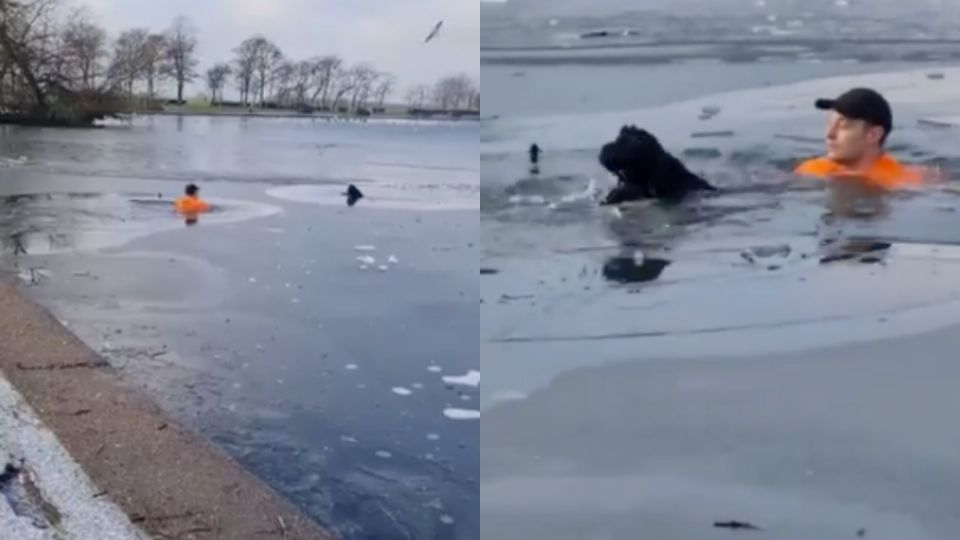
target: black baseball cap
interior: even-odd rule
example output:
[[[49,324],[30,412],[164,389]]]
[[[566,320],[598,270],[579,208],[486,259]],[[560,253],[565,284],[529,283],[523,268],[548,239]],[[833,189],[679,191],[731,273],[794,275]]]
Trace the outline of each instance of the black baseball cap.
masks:
[[[861,120],[884,128],[886,135],[892,131],[892,110],[886,99],[875,90],[867,88],[854,88],[833,99],[816,99],[815,106],[820,110],[833,110],[848,118]]]

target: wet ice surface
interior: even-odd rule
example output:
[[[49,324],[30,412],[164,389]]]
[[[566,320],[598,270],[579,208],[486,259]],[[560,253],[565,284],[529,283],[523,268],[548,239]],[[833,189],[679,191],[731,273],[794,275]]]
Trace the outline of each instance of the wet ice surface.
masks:
[[[167,409],[204,434],[324,524],[346,537],[478,538],[478,425],[448,419],[443,410],[479,400],[479,390],[471,387],[450,387],[427,368],[440,363],[458,374],[476,368],[476,275],[477,214],[463,211],[419,212],[407,209],[307,205],[266,195],[277,185],[239,176],[240,180],[202,183],[204,194],[218,209],[190,227],[169,212],[169,201],[184,185],[139,169],[135,153],[133,170],[101,174],[114,163],[80,163],[76,174],[60,174],[43,157],[54,143],[30,130],[19,146],[41,164],[0,178],[0,220],[4,269],[46,275],[23,288]],[[373,256],[390,271],[360,272],[356,256]],[[83,145],[54,129],[47,136],[80,151]],[[158,145],[181,143],[162,124],[154,128],[170,136]],[[449,153],[475,156],[475,145],[463,151],[453,144]],[[280,133],[289,142],[305,134]],[[373,141],[378,150],[389,151],[392,146]],[[377,246],[366,254],[354,246]],[[184,137],[196,135],[187,123]],[[258,161],[251,169],[270,169]],[[449,152],[443,142],[435,150]]]
[[[447,376],[443,377],[443,381],[448,384],[453,385],[472,386],[474,387],[479,386],[480,380],[480,372],[475,370],[470,370],[468,373],[462,376]]]
[[[858,85],[875,86],[891,97],[898,117],[890,151],[908,161],[940,165],[954,178],[960,178],[954,128],[933,129],[918,120],[958,113],[950,89],[936,85],[924,72],[837,79],[710,96],[649,110],[497,120],[484,126],[482,165],[481,345],[485,383],[481,395],[482,520],[490,538],[712,538],[734,533],[713,529],[713,522],[735,520],[755,524],[773,539],[855,538],[862,528],[867,538],[950,539],[960,526],[947,500],[960,475],[960,442],[951,428],[950,413],[957,408],[955,352],[960,298],[955,279],[960,269],[960,198],[952,182],[883,198],[848,186],[793,179],[783,172],[798,159],[820,153],[823,116],[810,108],[814,98]],[[673,153],[709,142],[717,151],[683,158],[726,191],[670,208],[651,203],[630,204],[618,211],[597,206],[598,194],[612,182],[596,162],[596,149],[627,121],[651,129]],[[708,129],[735,131],[732,137],[702,140],[690,135],[704,129],[703,107],[720,107]],[[528,174],[524,149],[534,140],[545,149],[539,176]],[[960,77],[956,70],[945,70],[946,79]]]
[[[441,186],[429,185],[424,186],[392,185],[382,184],[372,187],[360,186],[365,195],[359,204],[370,208],[418,211],[422,212],[437,211],[476,210],[480,208],[475,187],[465,186]],[[343,188],[338,186],[302,185],[273,187],[266,193],[278,199],[327,206],[342,206],[345,200],[342,194]],[[425,196],[417,191],[426,191],[430,194]]]
[[[475,410],[462,409],[456,408],[449,408],[444,410],[444,416],[453,420],[479,420],[480,416],[480,412]]]

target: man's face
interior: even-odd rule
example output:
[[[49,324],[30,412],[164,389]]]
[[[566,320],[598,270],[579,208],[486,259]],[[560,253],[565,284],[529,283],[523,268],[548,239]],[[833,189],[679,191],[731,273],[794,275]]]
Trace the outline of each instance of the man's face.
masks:
[[[862,120],[848,118],[835,111],[830,111],[826,133],[827,154],[829,158],[841,163],[856,163],[872,150],[880,148],[880,143],[884,133],[883,127],[872,125]]]

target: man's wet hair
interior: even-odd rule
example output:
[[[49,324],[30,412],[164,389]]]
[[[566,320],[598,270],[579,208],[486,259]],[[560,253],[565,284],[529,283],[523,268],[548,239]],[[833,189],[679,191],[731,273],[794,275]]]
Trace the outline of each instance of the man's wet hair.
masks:
[[[186,186],[185,190],[185,194],[189,196],[191,196],[196,195],[199,191],[199,187],[195,184],[190,183]]]

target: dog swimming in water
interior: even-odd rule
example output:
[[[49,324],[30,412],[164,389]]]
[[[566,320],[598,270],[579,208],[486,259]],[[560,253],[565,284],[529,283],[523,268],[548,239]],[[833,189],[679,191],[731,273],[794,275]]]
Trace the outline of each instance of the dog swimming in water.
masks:
[[[355,185],[351,184],[343,195],[347,196],[347,202],[348,206],[353,207],[358,201],[364,197],[364,195]]]
[[[624,202],[648,199],[670,202],[680,202],[690,194],[699,191],[716,191],[715,187],[699,176],[689,171],[681,161],[666,151],[654,135],[645,130],[632,125],[624,125],[615,140],[603,146],[599,155],[599,160],[602,166],[617,177],[617,184],[606,196],[601,204],[612,205]]]

